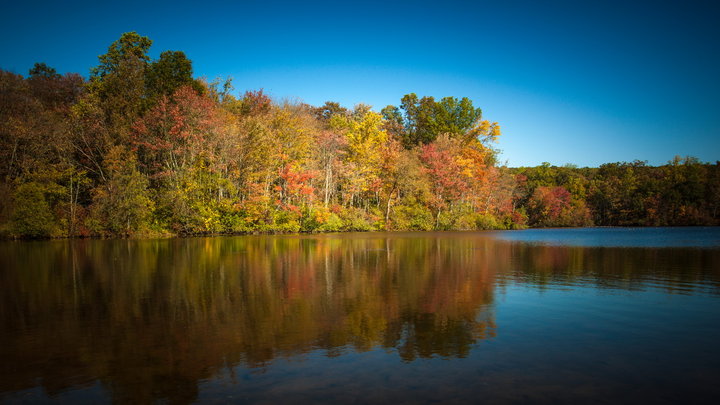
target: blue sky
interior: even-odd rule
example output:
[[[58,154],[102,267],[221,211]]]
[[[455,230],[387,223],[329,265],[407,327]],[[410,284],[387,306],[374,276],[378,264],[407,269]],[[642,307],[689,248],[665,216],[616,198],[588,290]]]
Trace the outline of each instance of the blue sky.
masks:
[[[0,20],[0,68],[25,75],[35,62],[44,61],[61,72],[87,73],[107,47],[124,32],[134,31],[153,39],[152,57],[165,50],[183,50],[194,63],[195,75],[211,78],[232,76],[236,92],[262,88],[277,99],[296,99],[318,106],[331,99],[349,107],[362,102],[380,109],[389,103],[397,105],[404,94],[469,97],[482,109],[486,119],[499,122],[504,132],[497,146],[503,151],[500,159],[512,166],[572,163],[581,166],[596,166],[606,162],[646,160],[651,164],[663,164],[677,155],[690,155],[711,163],[720,160],[720,36],[720,8],[711,2],[601,1],[506,1],[288,2],[255,0],[228,2],[125,2],[107,5],[101,2],[33,2],[31,7],[15,2],[3,4]]]

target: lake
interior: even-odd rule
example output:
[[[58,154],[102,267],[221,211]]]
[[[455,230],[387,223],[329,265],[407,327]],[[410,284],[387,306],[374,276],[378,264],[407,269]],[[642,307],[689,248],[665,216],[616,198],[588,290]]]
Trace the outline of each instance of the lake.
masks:
[[[590,228],[487,232],[387,233],[220,237],[153,240],[93,240],[0,242],[0,402],[11,403],[300,403],[414,404],[428,403],[717,403],[720,387],[720,228]]]

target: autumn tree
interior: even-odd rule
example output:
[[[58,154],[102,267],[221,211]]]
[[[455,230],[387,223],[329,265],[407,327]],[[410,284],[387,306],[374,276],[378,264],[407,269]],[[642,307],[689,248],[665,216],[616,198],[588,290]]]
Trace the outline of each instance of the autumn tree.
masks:
[[[319,168],[322,173],[322,198],[324,206],[327,207],[336,191],[336,175],[341,164],[340,159],[345,154],[348,140],[339,131],[328,129],[318,132],[316,140],[316,148],[317,160],[319,164]]]
[[[198,156],[203,155],[210,156],[215,154],[214,142],[221,125],[217,109],[210,99],[197,93],[192,86],[184,86],[177,89],[170,97],[166,96],[161,97],[156,106],[147,112],[143,118],[138,120],[133,126],[133,132],[132,143],[138,151],[141,161],[146,167],[150,175],[156,176],[179,171],[193,164]]]
[[[433,198],[431,179],[426,168],[418,155],[417,150],[408,150],[403,148],[395,153],[399,145],[389,147],[389,152],[395,159],[385,163],[383,176],[388,198],[386,216],[386,222],[389,229],[400,230],[432,230],[435,226],[435,218],[430,208],[430,202]],[[396,195],[395,203],[393,205],[393,195]]]
[[[191,85],[179,87],[170,97],[162,96],[156,105],[134,124],[132,143],[138,155],[144,171],[150,176],[158,193],[158,212],[162,214],[161,222],[166,223],[177,231],[184,233],[216,232],[220,230],[220,211],[232,186],[226,178],[228,169],[219,159],[226,129],[223,113],[207,95],[199,95]]]
[[[547,227],[550,226],[586,226],[591,224],[590,213],[583,202],[573,203],[571,194],[562,186],[550,187],[543,186],[536,189],[529,202],[528,211],[531,226]]]
[[[382,162],[382,149],[387,141],[387,134],[382,128],[382,117],[377,113],[370,111],[356,112],[355,117],[336,115],[331,118],[331,125],[334,129],[343,133],[347,141],[347,152],[343,159],[351,167],[346,172],[343,190],[348,204],[353,205],[357,197],[361,199],[371,196],[377,196],[381,181],[379,175]]]
[[[435,215],[435,227],[438,228],[440,224],[440,216],[444,211],[452,208],[453,204],[457,204],[461,198],[469,189],[467,178],[464,174],[462,165],[457,160],[461,148],[457,140],[446,135],[433,142],[423,146],[420,151],[420,158],[424,164],[432,185],[432,197],[429,201]]]
[[[335,115],[346,115],[350,112],[346,109],[348,108],[342,107],[338,102],[328,101],[322,106],[313,109],[313,113],[318,120],[322,121],[327,122]]]
[[[32,117],[40,113],[42,109],[40,103],[31,96],[29,86],[22,76],[9,72],[0,70],[0,159],[1,163],[0,170],[3,180],[7,182],[21,174],[25,159],[32,158],[35,141],[33,141],[34,136]]]
[[[42,103],[47,108],[60,113],[67,113],[72,105],[75,103],[82,93],[84,85],[84,81],[80,75],[73,73],[62,75],[58,74],[55,69],[43,63],[35,63],[34,67],[29,71],[29,75],[27,79],[32,95]]]
[[[59,75],[53,68],[38,62],[31,70],[28,79],[0,70],[0,155],[2,162],[0,169],[0,190],[9,197],[0,202],[0,223],[11,220],[14,235],[39,236],[63,236],[69,231],[61,222],[68,222],[66,207],[62,202],[69,173],[73,170],[74,163],[69,144],[68,114],[82,87],[82,79],[77,75]],[[42,226],[30,226],[31,218],[23,218],[35,210]]]

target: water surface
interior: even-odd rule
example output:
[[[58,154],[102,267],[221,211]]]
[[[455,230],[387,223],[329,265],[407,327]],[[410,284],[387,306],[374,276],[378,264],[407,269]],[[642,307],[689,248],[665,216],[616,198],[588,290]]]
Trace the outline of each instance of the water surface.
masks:
[[[714,403],[720,392],[720,229],[716,228],[597,228],[508,232],[387,233],[197,238],[141,241],[105,240],[0,243],[0,401],[10,403],[194,403],[499,403]]]

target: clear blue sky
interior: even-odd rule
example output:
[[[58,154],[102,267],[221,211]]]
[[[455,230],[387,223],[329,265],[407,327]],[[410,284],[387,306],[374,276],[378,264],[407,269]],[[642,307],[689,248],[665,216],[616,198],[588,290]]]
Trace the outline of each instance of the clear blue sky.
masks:
[[[690,155],[714,163],[720,156],[720,7],[710,2],[682,1],[389,1],[309,1],[281,2],[273,0],[222,2],[208,0],[195,2],[126,1],[117,3],[60,1],[4,2],[0,14],[0,68],[24,74],[39,60],[63,72],[77,72],[86,76],[100,54],[124,32],[135,31],[153,40],[152,57],[165,50],[183,50],[193,62],[196,76],[233,76],[236,92],[262,88],[277,99],[290,98],[318,106],[331,99],[349,107],[360,102],[373,105],[377,111],[389,103],[397,105],[404,94],[468,97],[483,110],[485,119],[499,122],[504,130],[498,146],[503,152],[501,156],[510,166],[571,163],[591,167],[607,162],[642,160],[661,165],[677,155]]]

